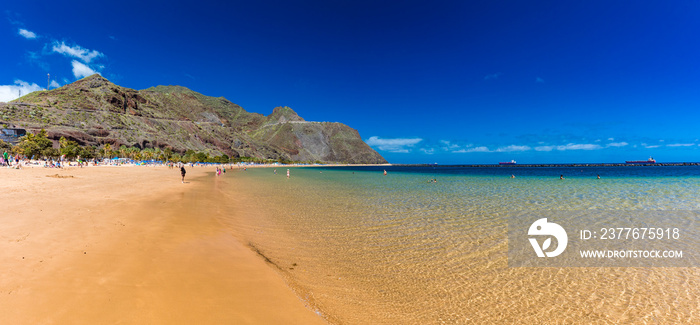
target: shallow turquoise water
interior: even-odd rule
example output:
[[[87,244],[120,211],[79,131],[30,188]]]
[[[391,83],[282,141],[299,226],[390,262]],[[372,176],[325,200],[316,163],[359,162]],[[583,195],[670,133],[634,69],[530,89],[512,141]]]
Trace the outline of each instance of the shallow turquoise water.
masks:
[[[249,169],[244,172],[232,171],[226,178],[233,187],[245,189],[246,204],[260,212],[236,224],[243,237],[272,260],[286,277],[291,287],[314,309],[332,322],[357,324],[376,323],[423,324],[427,323],[516,322],[566,321],[568,317],[589,322],[638,320],[669,321],[693,319],[699,292],[693,288],[699,279],[697,268],[537,268],[508,268],[506,226],[508,216],[517,211],[542,210],[575,211],[700,210],[700,167],[546,168],[428,168],[366,167],[362,168],[291,168],[291,179],[285,177],[286,168],[279,168],[276,176],[271,168]],[[534,302],[547,308],[533,312]],[[688,223],[697,228],[697,219]]]

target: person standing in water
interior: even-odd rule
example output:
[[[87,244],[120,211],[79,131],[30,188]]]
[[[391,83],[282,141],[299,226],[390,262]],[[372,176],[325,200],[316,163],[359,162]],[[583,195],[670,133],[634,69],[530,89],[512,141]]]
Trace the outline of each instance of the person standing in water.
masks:
[[[385,175],[387,175],[387,171],[385,169],[383,173]]]
[[[186,169],[185,171],[184,165],[180,168],[182,179],[182,183],[184,183],[184,179],[186,174]]]
[[[287,178],[290,178],[290,171],[291,170],[287,169]]]

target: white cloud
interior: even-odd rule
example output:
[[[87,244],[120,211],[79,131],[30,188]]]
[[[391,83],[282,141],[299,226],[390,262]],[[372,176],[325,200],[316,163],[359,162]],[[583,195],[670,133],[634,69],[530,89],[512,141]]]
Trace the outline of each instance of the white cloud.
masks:
[[[20,80],[15,80],[15,85],[0,85],[0,102],[8,102],[15,99],[19,98],[20,92],[22,96],[23,96],[35,91],[42,90],[40,86],[35,83],[30,84],[30,83]]]
[[[435,150],[434,148],[426,149],[427,148],[422,148],[419,150],[426,154],[430,154],[428,155],[434,154]]]
[[[580,144],[568,143],[570,144],[557,146],[556,149],[560,151],[571,150],[594,150],[603,148],[599,145],[595,144]]]
[[[523,151],[527,151],[531,150],[531,147],[524,145],[525,146],[513,145],[508,145],[510,146],[502,147],[501,147],[495,150],[495,152],[504,152]]]
[[[480,147],[476,147],[467,149],[467,152],[489,152],[491,151],[487,148],[489,147],[482,146],[478,146]]]
[[[534,150],[537,151],[546,152],[554,150],[562,151],[571,150],[596,150],[604,148],[597,144],[582,144],[568,143],[570,144],[554,146],[552,145],[535,147]],[[625,142],[618,142],[616,143],[610,143],[605,147],[621,147],[629,145]]]
[[[28,39],[36,39],[37,37],[37,35],[35,33],[25,29],[21,28],[19,28],[18,34]]]
[[[535,151],[551,151],[556,147],[552,146],[539,146],[534,148]]]
[[[606,140],[610,141],[614,141],[614,138],[611,137]]]
[[[539,146],[532,147],[528,145],[511,145],[499,147],[495,149],[490,149],[485,146],[477,146],[467,145],[458,150],[453,150],[458,148],[446,140],[441,140],[442,148],[444,150],[448,150],[448,147],[452,153],[470,153],[474,152],[491,153],[520,152],[534,150],[540,152],[549,152],[555,150],[559,151],[574,150],[597,150],[612,147],[622,147],[630,145],[626,142],[613,142],[606,145],[594,144],[586,144],[570,143],[563,145],[547,145],[543,142],[538,142]]]
[[[406,153],[410,152],[410,148],[414,147],[418,143],[424,139],[418,138],[406,138],[384,139],[374,136],[369,138],[366,142],[369,146],[376,146],[379,150],[383,151],[387,151],[397,153]]]
[[[641,143],[642,146],[646,148],[657,148],[661,146],[659,145],[649,145],[646,143]]]
[[[482,146],[478,146],[480,147],[475,147],[466,149],[462,149],[454,151],[452,152],[455,153],[462,153],[481,152],[491,152],[491,151],[488,147]]]
[[[455,144],[452,144],[450,141],[446,140],[440,140],[440,142],[443,146],[442,149],[445,150],[455,150],[459,148],[459,145]]]
[[[98,72],[86,65],[76,60],[72,60],[72,71],[75,77],[79,79],[82,78],[92,75],[100,72]]]
[[[55,80],[51,80],[50,84],[50,88],[58,88],[62,86],[57,82]]]
[[[621,147],[626,146],[629,144],[626,142],[615,142],[607,144],[607,147]]]
[[[67,45],[63,42],[59,42],[55,41],[53,44],[52,49],[53,52],[59,53],[69,57],[77,58],[86,63],[90,63],[90,61],[98,57],[104,56],[103,54],[95,50],[91,50],[83,48],[78,45],[71,47]]]
[[[71,60],[72,68],[72,72],[77,79],[100,73],[99,70],[105,67],[101,65],[90,64],[92,60],[105,56],[100,51],[85,49],[78,45],[69,46],[64,42],[55,41],[51,44],[53,52],[61,54],[69,58],[75,58]]]
[[[677,143],[673,144],[668,144],[665,146],[672,147],[686,147],[693,146],[696,144],[692,143]]]

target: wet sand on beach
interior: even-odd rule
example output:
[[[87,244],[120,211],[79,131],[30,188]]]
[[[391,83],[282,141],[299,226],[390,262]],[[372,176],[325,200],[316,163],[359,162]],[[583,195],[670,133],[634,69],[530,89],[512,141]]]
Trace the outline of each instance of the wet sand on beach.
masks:
[[[98,167],[57,170],[36,167],[19,170],[0,169],[0,304],[0,323],[12,324],[122,323],[127,324],[325,324],[324,320],[311,311],[287,286],[281,276],[260,256],[226,230],[217,216],[228,212],[215,204],[215,182],[223,180],[199,178],[212,170],[196,167],[187,169],[186,184],[181,184],[179,170],[162,167]]]

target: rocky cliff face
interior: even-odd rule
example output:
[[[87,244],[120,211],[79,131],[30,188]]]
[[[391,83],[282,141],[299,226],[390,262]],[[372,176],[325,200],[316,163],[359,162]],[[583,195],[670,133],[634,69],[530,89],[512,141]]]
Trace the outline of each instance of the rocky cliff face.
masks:
[[[249,112],[222,97],[217,98],[205,96],[180,86],[159,86],[139,91],[118,86],[97,74],[57,89],[34,92],[10,103],[0,104],[0,124],[13,124],[33,132],[43,128],[47,130],[50,138],[56,140],[63,136],[84,145],[100,145],[108,143],[114,146],[156,147],[181,152],[191,149],[197,151],[208,151],[213,155],[226,154],[232,157],[250,157],[304,161],[315,161],[345,163],[386,163],[385,159],[363,142],[357,131],[341,123],[315,122],[306,121],[288,107],[276,107],[269,116]]]

